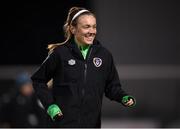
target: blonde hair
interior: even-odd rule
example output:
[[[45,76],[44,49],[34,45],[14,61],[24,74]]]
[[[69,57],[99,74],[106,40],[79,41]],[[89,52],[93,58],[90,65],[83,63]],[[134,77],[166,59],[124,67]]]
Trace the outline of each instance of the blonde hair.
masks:
[[[72,31],[71,33],[70,26],[73,25],[71,26],[76,26],[77,24],[77,19],[80,15],[85,14],[90,14],[94,16],[95,18],[95,15],[89,11],[87,9],[87,11],[82,13],[75,18],[73,20],[73,18],[78,12],[82,10],[86,10],[85,8],[77,7],[73,7],[69,9],[68,15],[66,21],[63,27],[64,33],[64,37],[66,38],[64,42],[58,43],[50,44],[49,43],[48,48],[50,54],[57,46],[62,45],[66,43],[70,40],[72,36]]]

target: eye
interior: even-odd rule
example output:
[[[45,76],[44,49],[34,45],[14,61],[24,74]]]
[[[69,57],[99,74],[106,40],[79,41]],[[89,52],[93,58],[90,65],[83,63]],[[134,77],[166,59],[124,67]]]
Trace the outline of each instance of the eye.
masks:
[[[86,25],[82,27],[86,29],[89,28],[91,27],[89,25]]]

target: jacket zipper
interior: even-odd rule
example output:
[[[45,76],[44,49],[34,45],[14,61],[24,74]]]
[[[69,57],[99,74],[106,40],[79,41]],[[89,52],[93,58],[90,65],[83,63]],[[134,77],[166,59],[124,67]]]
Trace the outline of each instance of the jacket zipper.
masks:
[[[86,60],[85,59],[84,70],[84,85],[86,83],[87,77],[87,63],[90,57],[92,50],[92,48],[90,48],[90,51]]]
[[[84,66],[84,85],[86,82],[87,70],[87,63],[85,63]]]
[[[92,48],[90,48],[90,51],[86,60],[85,59],[84,70],[84,84],[86,84],[87,78],[87,67],[88,69],[87,63],[90,57],[92,50]],[[84,96],[84,92],[85,92],[83,87],[82,92],[83,97]]]
[[[87,61],[89,60],[92,50],[92,48],[90,48],[90,51],[88,55],[87,59],[85,59],[84,70],[84,86],[86,84],[87,78],[87,70],[88,66],[87,65]],[[85,87],[83,87],[81,91],[82,93],[82,97],[83,99],[84,97],[85,93]],[[80,118],[79,120],[79,123],[82,124],[81,122],[82,122]],[[83,100],[82,98],[82,104],[83,102]],[[81,117],[81,114],[80,115]]]

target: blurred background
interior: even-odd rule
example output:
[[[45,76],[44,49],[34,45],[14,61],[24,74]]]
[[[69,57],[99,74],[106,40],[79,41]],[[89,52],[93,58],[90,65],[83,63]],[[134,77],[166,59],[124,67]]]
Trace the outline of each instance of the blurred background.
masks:
[[[180,22],[179,12],[180,14],[179,3],[175,0],[101,0],[63,0],[59,2],[43,2],[39,3],[17,2],[5,2],[0,4],[1,16],[1,31],[0,72],[0,110],[4,109],[4,105],[10,102],[15,90],[17,90],[17,83],[19,75],[25,72],[30,76],[46,57],[48,52],[46,48],[49,43],[56,42],[60,42],[64,41],[63,31],[62,27],[66,19],[68,10],[73,6],[85,7],[95,13],[97,20],[98,38],[104,46],[112,52],[123,88],[135,97],[137,101],[136,107],[132,108],[125,108],[122,105],[104,98],[102,112],[102,127],[133,128],[147,128],[180,127],[180,104],[179,100],[180,94]],[[37,126],[37,118],[31,114],[30,121]],[[1,121],[9,115],[2,112],[0,119]],[[0,127],[8,127],[8,124],[1,122]]]

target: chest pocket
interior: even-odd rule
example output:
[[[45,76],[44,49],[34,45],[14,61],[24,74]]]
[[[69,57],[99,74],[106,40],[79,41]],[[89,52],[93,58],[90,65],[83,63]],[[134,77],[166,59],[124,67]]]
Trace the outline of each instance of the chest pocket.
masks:
[[[63,65],[64,77],[65,81],[72,82],[76,82],[78,80],[79,76],[80,72],[79,74],[79,70],[78,65],[79,67],[77,60],[73,59],[68,59],[70,60],[64,60]]]
[[[103,59],[104,58],[95,57],[90,61],[90,65],[89,63],[90,67],[90,69],[89,70],[93,76],[92,77],[92,79],[91,82],[92,80],[105,81],[105,77],[107,74],[106,64]]]

